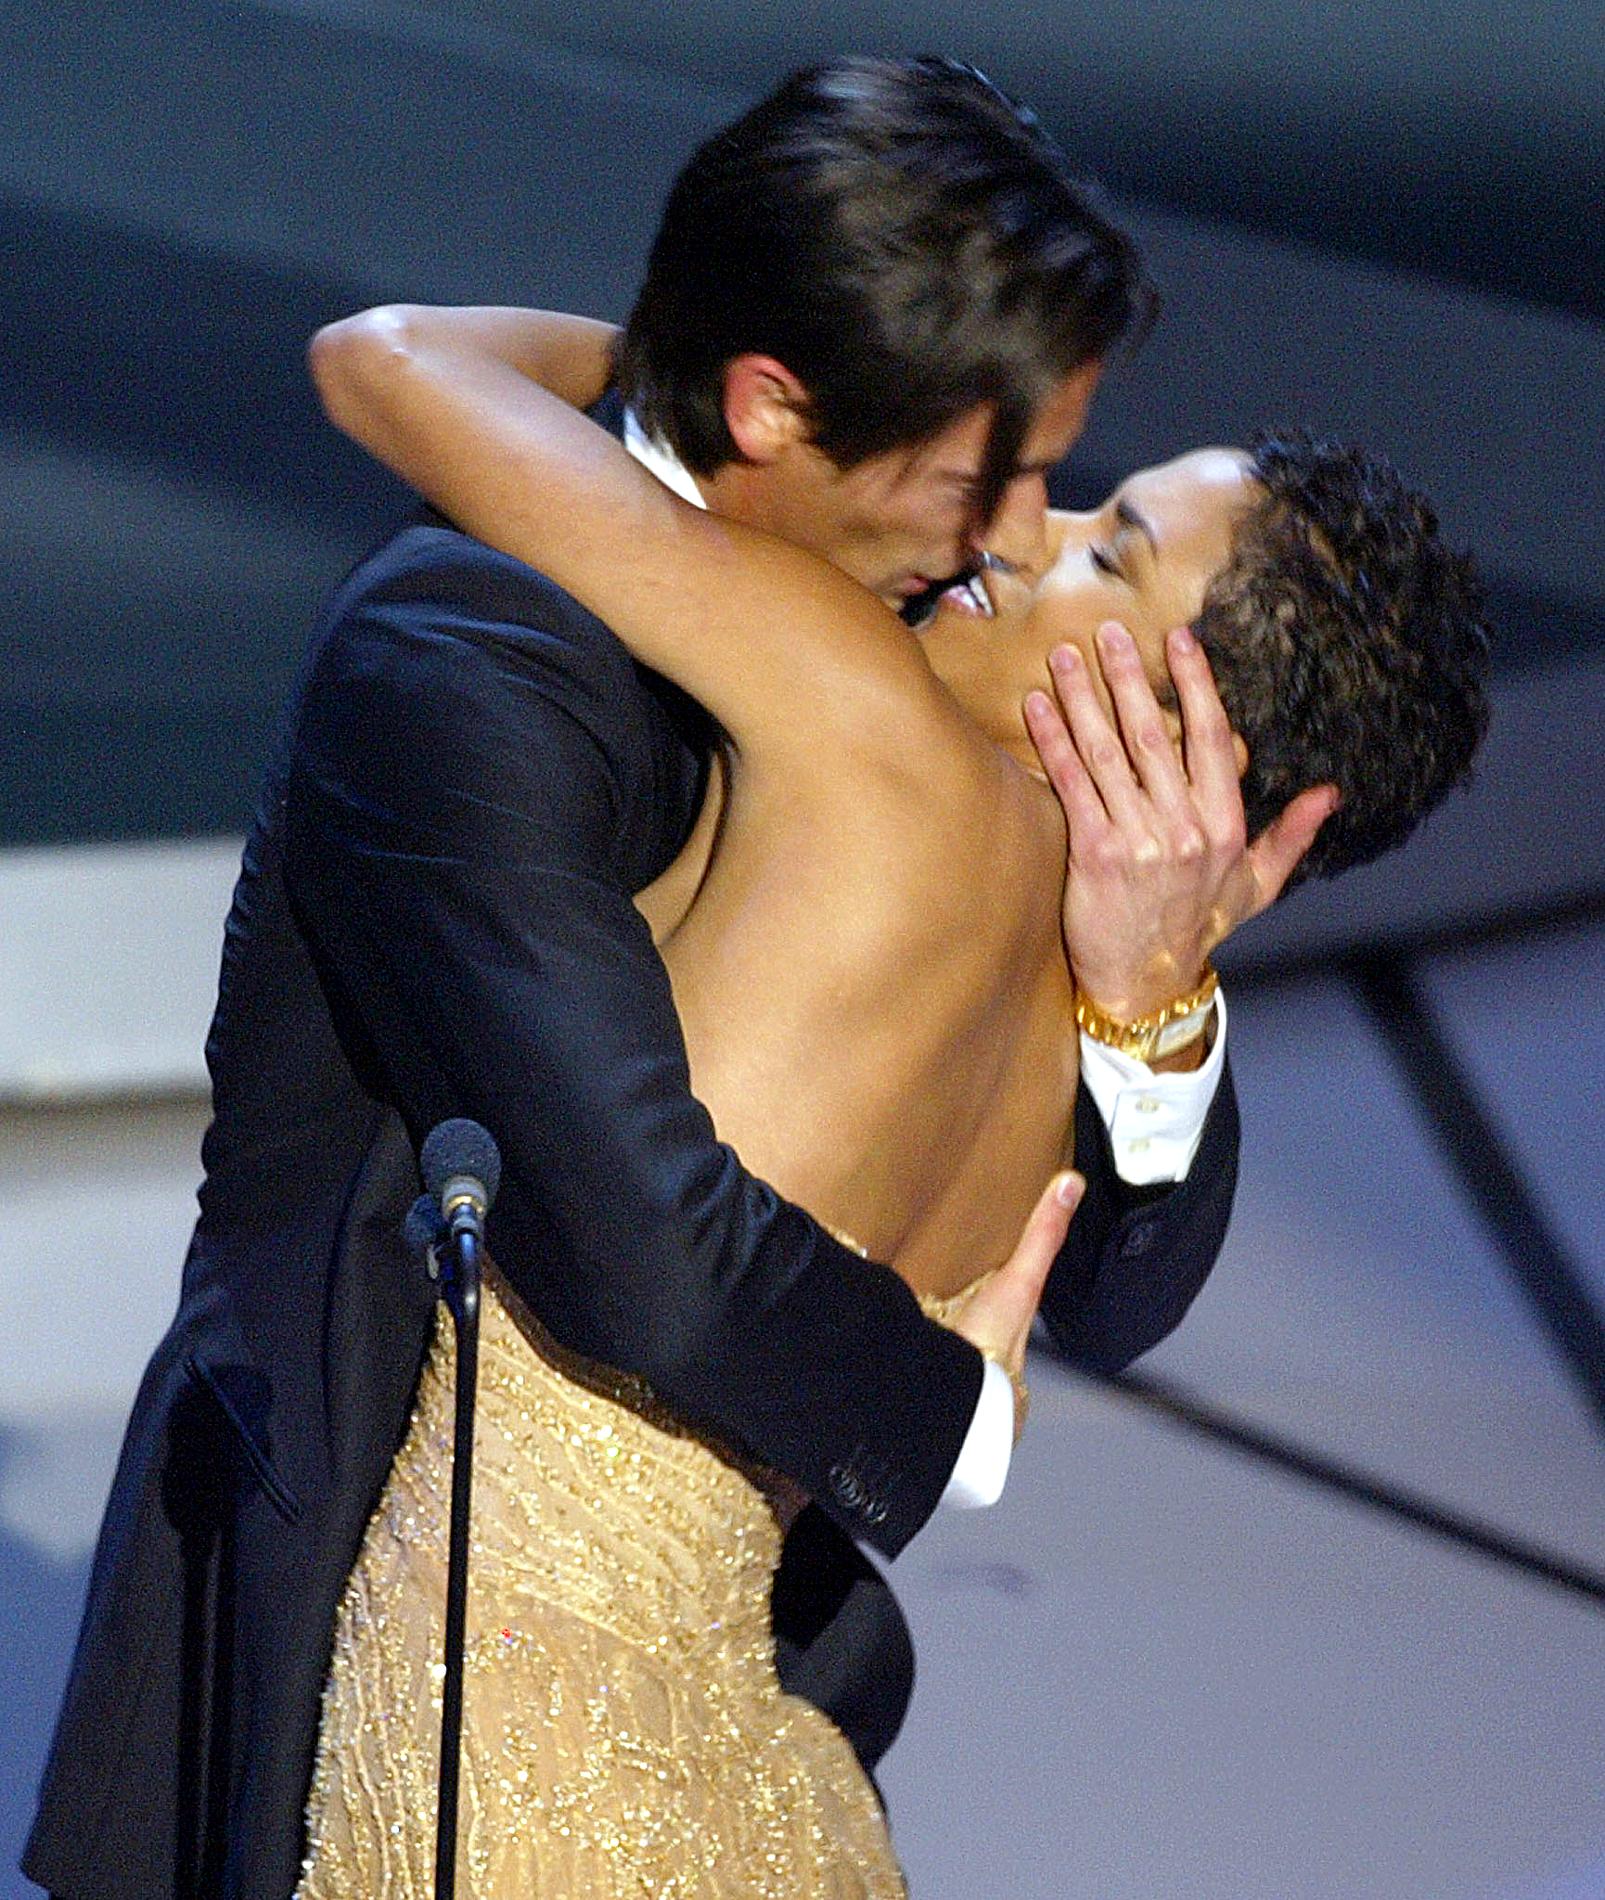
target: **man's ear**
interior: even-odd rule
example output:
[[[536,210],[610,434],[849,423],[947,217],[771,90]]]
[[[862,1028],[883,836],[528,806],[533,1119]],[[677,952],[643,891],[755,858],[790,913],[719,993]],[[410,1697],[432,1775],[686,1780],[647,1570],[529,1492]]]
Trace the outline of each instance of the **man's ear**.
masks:
[[[725,366],[723,400],[725,421],[738,451],[747,463],[769,465],[788,449],[812,438],[809,395],[799,379],[776,358],[747,352],[734,358]]]
[[[1245,776],[1249,762],[1249,753],[1246,743],[1240,733],[1233,729],[1231,735],[1237,775],[1240,780]]]

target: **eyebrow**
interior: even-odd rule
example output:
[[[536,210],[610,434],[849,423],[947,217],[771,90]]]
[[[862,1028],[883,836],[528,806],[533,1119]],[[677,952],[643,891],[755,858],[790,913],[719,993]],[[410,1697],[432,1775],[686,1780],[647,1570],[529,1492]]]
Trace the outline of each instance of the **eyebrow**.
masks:
[[[1147,540],[1151,557],[1157,557],[1158,551],[1156,533],[1150,521],[1140,513],[1128,499],[1123,496],[1116,503],[1115,513],[1117,522],[1138,532]]]

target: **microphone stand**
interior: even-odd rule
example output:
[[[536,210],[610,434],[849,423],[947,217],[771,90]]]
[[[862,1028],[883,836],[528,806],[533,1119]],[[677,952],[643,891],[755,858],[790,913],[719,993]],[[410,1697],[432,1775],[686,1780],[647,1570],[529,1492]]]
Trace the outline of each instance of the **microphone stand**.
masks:
[[[500,1180],[501,1160],[492,1136],[475,1121],[452,1117],[433,1128],[420,1146],[419,1161],[427,1192],[408,1217],[407,1232],[414,1245],[421,1238],[454,1324],[456,1339],[454,1430],[445,1607],[441,1743],[437,1799],[435,1890],[437,1900],[454,1900],[464,1685],[464,1657],[470,1540],[472,1467],[477,1391],[483,1224]]]
[[[445,1613],[444,1669],[435,1871],[435,1900],[454,1900],[469,1549],[473,1443],[477,1390],[480,1294],[480,1243],[473,1222],[455,1219],[439,1250],[442,1293],[453,1321],[456,1338],[455,1415]]]

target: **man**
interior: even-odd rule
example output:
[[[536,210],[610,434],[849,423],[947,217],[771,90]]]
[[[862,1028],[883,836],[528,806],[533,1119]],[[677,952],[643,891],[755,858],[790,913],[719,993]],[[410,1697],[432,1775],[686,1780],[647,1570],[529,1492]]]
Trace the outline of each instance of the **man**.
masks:
[[[280,1899],[292,1888],[330,1631],[344,1579],[401,1435],[432,1319],[433,1296],[400,1237],[421,1135],[444,1115],[473,1114],[498,1136],[505,1168],[490,1241],[516,1290],[565,1344],[646,1375],[666,1401],[781,1469],[819,1500],[793,1534],[775,1603],[788,1682],[818,1697],[871,1759],[895,1731],[908,1685],[906,1634],[847,1532],[895,1555],[946,1492],[996,1494],[1014,1422],[1006,1377],[963,1338],[926,1322],[896,1277],[857,1258],[743,1172],[691,1098],[666,980],[629,898],[673,857],[698,808],[709,752],[705,720],[539,576],[434,522],[409,528],[353,572],[331,603],[250,841],[227,929],[218,1010],[208,1045],[216,1108],[180,1313],[146,1374],[120,1463],[26,1871],[66,1900],[195,1893]],[[1070,446],[1102,358],[1142,318],[1146,293],[1128,242],[1065,179],[1053,148],[976,74],[941,62],[842,62],[796,80],[703,151],[675,193],[621,368],[648,435],[664,434],[716,506],[808,541],[894,599],[963,564],[985,531],[1001,558],[1028,559],[1042,529],[1043,471]],[[1102,1118],[1084,1103],[1077,1145],[1090,1186],[1043,1307],[1063,1341],[1101,1364],[1122,1364],[1177,1322],[1218,1251],[1232,1192],[1237,1124],[1217,1040],[1172,1187],[1132,1190],[1116,1176]],[[1154,814],[1138,815],[1078,885],[1169,882],[1165,932],[1124,908],[1096,946],[1071,938],[1112,1016],[1143,1017],[1196,981],[1207,945],[1298,852],[1288,826],[1253,859],[1214,814],[1204,869],[1170,813],[1155,865]],[[649,341],[656,332],[701,348],[730,442],[700,449],[676,420],[675,390],[698,385]],[[687,236],[705,264],[690,275],[662,268]],[[977,1339],[1013,1321],[972,1315]]]

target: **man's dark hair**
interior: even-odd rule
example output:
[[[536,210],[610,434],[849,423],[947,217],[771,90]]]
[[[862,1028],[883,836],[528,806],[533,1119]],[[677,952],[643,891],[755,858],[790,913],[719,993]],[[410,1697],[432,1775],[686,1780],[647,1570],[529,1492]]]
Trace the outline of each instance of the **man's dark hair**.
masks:
[[[1259,435],[1252,444],[1253,473],[1267,494],[1237,528],[1231,562],[1211,583],[1195,630],[1210,660],[1225,708],[1250,753],[1243,789],[1249,833],[1254,836],[1302,789],[1327,781],[1340,787],[1341,805],[1327,820],[1293,878],[1334,875],[1397,846],[1451,788],[1466,779],[1488,722],[1489,637],[1472,560],[1444,547],[1432,507],[1382,459],[1294,432]]]
[[[845,57],[803,71],[697,151],[675,183],[616,362],[618,384],[649,432],[665,439],[692,472],[705,475],[740,457],[723,418],[724,367],[749,351],[778,358],[809,392],[813,443],[840,468],[928,439],[983,402],[996,406],[978,506],[989,517],[1013,471],[1034,413],[1066,376],[1145,332],[1158,304],[1131,239],[1115,225],[1032,116],[972,67],[948,60]]]

